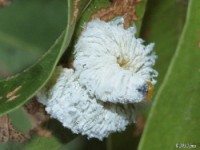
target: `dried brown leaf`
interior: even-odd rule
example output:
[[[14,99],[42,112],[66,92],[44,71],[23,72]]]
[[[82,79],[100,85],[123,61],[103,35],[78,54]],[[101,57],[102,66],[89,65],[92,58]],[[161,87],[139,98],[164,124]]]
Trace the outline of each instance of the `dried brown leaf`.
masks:
[[[5,116],[1,116],[0,119],[0,142],[7,143],[5,142],[11,141],[18,142],[22,142],[30,138],[30,137],[29,133],[22,133],[16,130],[13,126],[8,116],[9,115],[3,115]]]
[[[111,6],[107,8],[103,8],[98,11],[94,14],[93,14],[91,19],[99,18],[100,19],[106,21],[108,21],[112,19],[117,16],[123,16],[124,18],[124,27],[127,28],[131,25],[132,21],[138,20],[137,19],[136,12],[135,8],[136,4],[140,1],[136,0],[113,0]]]

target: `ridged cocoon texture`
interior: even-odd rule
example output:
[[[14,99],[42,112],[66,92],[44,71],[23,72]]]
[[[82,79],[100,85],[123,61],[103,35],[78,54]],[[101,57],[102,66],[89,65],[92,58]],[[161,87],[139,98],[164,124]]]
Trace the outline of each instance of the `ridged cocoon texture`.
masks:
[[[128,124],[134,122],[135,118],[136,110],[133,105],[129,104],[129,105],[116,104],[108,103],[104,103],[88,95],[88,91],[82,86],[80,84],[77,79],[76,75],[72,69],[62,68],[58,68],[56,72],[58,73],[54,82],[48,90],[48,88],[44,89],[38,93],[38,100],[46,105],[46,111],[54,118],[58,120],[62,123],[64,127],[71,129],[75,133],[81,133],[82,135],[86,135],[90,138],[94,137],[101,140],[105,137],[107,137],[110,133],[118,131],[123,131]]]
[[[156,55],[152,51],[154,44],[150,44],[146,46],[143,45],[143,40],[135,37],[136,30],[134,26],[127,29],[123,29],[123,18],[121,17],[111,22],[105,22],[98,19],[92,21],[85,25],[84,29],[75,47],[75,57],[74,66],[79,77],[79,82],[86,87],[90,95],[99,99],[103,101],[107,101],[117,103],[131,103],[140,102],[144,99],[145,95],[138,90],[142,87],[145,86],[147,81],[151,81],[154,85],[156,82],[154,78],[157,76],[157,72],[151,67],[155,64]]]
[[[145,96],[147,95],[148,88],[147,81],[151,81],[154,85],[156,82],[154,78],[157,76],[157,72],[151,67],[154,65],[156,57],[152,51],[154,43],[146,46],[143,45],[143,40],[135,38],[136,27],[131,27],[125,30],[123,27],[123,19],[121,17],[113,21],[105,22],[97,19],[85,24],[84,29],[75,47],[75,57],[74,66],[75,70],[59,67],[57,69],[54,76],[51,80],[49,84],[44,87],[38,94],[38,100],[46,106],[46,111],[54,118],[58,120],[66,127],[70,129],[75,133],[81,133],[82,135],[86,135],[90,138],[94,137],[101,140],[106,137],[111,133],[124,130],[127,125],[135,121],[135,118],[138,112],[149,103],[143,101]]]

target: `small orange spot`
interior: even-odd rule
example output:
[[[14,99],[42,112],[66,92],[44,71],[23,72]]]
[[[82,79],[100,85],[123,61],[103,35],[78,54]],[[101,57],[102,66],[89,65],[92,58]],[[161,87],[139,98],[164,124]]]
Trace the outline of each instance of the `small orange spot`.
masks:
[[[153,94],[154,88],[153,84],[149,81],[147,81],[148,86],[148,90],[147,94],[145,98],[145,100],[150,100],[152,98]]]

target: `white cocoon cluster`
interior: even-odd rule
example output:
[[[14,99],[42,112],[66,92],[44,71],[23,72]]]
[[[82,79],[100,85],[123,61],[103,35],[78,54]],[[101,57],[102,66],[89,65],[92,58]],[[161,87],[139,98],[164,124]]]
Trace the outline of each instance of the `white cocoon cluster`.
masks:
[[[38,100],[42,103],[46,105],[46,111],[54,118],[58,120],[66,127],[70,129],[75,133],[80,133],[83,135],[87,135],[89,138],[94,137],[100,139],[107,137],[110,133],[124,130],[127,125],[135,121],[136,112],[143,104],[143,100],[146,95],[147,81],[151,81],[154,85],[156,81],[153,79],[157,76],[157,72],[151,67],[154,65],[156,57],[154,53],[152,53],[153,44],[144,46],[142,40],[135,38],[136,27],[131,27],[128,29],[123,29],[123,17],[110,22],[105,22],[97,19],[92,21],[85,25],[84,29],[75,47],[75,59],[74,64],[75,70],[64,68],[57,68],[57,75],[53,77],[53,82],[51,86],[47,86],[38,93]]]
[[[90,22],[84,27],[84,30],[77,43],[75,49],[75,57],[74,66],[79,74],[79,82],[86,87],[90,95],[94,95],[99,99],[103,101],[117,102],[124,103],[130,103],[139,102],[144,99],[144,94],[138,91],[138,89],[146,84],[147,80],[155,84],[155,79],[153,78],[157,76],[157,73],[152,67],[155,63],[156,56],[152,51],[154,44],[150,44],[146,46],[143,45],[143,40],[135,38],[135,34],[136,30],[135,27],[131,27],[127,30],[123,28],[123,17],[116,20],[108,23],[97,19]]]
[[[103,103],[97,99],[93,98],[88,95],[87,90],[82,87],[77,80],[77,78],[72,69],[65,69],[67,68],[62,69],[58,68],[60,73],[57,77],[56,85],[55,83],[48,92],[44,88],[38,95],[39,101],[46,105],[46,111],[54,118],[62,122],[63,126],[69,128],[75,133],[80,133],[86,135],[90,138],[94,137],[102,140],[105,136],[106,138],[110,133],[118,131],[123,131],[128,124],[134,122],[135,118],[135,110],[133,105],[115,105],[108,103]]]

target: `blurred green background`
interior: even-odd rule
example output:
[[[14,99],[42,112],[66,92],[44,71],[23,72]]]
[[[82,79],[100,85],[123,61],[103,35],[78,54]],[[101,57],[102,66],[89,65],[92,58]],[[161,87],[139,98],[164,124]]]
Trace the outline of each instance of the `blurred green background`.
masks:
[[[42,56],[50,47],[58,37],[65,28],[66,24],[67,12],[67,6],[65,0],[54,1],[56,0],[36,0],[32,1],[20,0],[14,0],[10,5],[4,8],[0,9],[0,79],[1,79],[14,74],[21,71],[36,62],[38,58]]]

